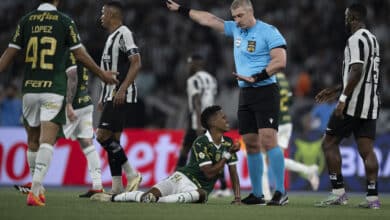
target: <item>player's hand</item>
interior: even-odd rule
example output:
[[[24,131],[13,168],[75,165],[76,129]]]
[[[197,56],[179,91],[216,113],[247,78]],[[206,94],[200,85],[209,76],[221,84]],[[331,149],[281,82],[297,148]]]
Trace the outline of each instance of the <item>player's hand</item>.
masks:
[[[126,95],[126,90],[124,89],[119,88],[118,92],[115,95],[113,102],[114,108],[119,106],[125,103]]]
[[[103,110],[103,103],[100,101],[99,101],[97,106],[97,110],[100,112],[104,111]]]
[[[70,104],[66,104],[66,110],[67,116],[71,123],[72,122],[74,121],[77,120],[77,117],[74,110],[72,105]]]
[[[116,77],[119,73],[118,72],[108,71],[104,71],[102,76],[101,78],[105,83],[110,84],[118,84],[119,82],[116,78]]]
[[[240,140],[236,140],[233,144],[231,148],[230,147],[229,151],[231,154],[238,152],[240,149],[241,145],[239,141]]]
[[[336,90],[332,88],[328,88],[319,92],[315,97],[316,102],[318,103],[322,103],[331,101],[335,100],[338,94],[337,95],[337,90]]]
[[[342,119],[344,118],[344,114],[343,114],[345,106],[345,102],[341,102],[339,101],[336,107],[334,112],[336,117],[338,117]]]
[[[171,11],[178,11],[178,10],[180,6],[180,5],[175,2],[171,0],[167,0],[166,3],[167,8]]]
[[[232,73],[236,78],[237,80],[244,81],[248,83],[254,83],[255,81],[256,80],[252,77],[244,76],[234,72]]]
[[[227,159],[225,160],[229,160],[232,156],[230,152],[224,151],[222,154],[222,158]]]

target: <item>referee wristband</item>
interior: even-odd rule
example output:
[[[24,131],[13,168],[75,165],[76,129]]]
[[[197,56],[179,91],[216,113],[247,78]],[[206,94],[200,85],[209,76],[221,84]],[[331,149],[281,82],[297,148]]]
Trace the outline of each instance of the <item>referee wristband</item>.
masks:
[[[192,9],[183,6],[179,6],[178,11],[178,13],[184,16],[189,18],[190,16],[190,10]]]
[[[340,103],[341,102],[345,102],[347,98],[347,96],[343,94],[342,93],[340,97],[339,98]]]
[[[269,78],[270,78],[270,76],[267,72],[265,68],[262,71],[262,72],[252,75],[252,78],[253,76],[255,82],[257,82],[265,80]]]

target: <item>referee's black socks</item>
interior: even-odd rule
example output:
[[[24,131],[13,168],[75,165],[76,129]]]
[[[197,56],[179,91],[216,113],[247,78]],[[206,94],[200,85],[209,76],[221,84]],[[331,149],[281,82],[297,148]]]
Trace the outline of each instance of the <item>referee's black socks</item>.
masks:
[[[114,176],[121,176],[122,174],[122,164],[124,164],[128,159],[124,151],[119,142],[113,139],[114,138],[109,138],[108,140],[101,142],[100,143],[106,151],[108,154],[108,160],[110,167],[111,175]]]

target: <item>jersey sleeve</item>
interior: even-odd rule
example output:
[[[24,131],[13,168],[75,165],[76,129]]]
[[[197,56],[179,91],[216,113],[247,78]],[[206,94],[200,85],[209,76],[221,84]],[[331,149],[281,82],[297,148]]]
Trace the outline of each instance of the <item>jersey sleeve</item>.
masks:
[[[77,65],[76,60],[72,52],[70,52],[69,55],[68,59],[66,61],[66,72],[67,72],[72,69],[75,68],[77,68]]]
[[[135,43],[134,40],[133,36],[130,30],[127,30],[123,32],[119,41],[120,49],[123,52],[127,54],[127,56],[131,56],[137,54],[139,54],[138,48]]]
[[[348,39],[348,44],[350,51],[350,55],[351,57],[349,65],[356,63],[364,63],[364,45],[362,41],[357,37],[355,36],[353,36]]]
[[[23,20],[20,20],[18,24],[11,40],[9,43],[9,47],[12,47],[20,50],[23,46],[23,36],[21,31],[23,26]]]
[[[199,167],[212,164],[212,161],[210,157],[209,156],[206,144],[199,141],[195,141],[192,147],[193,154],[195,155],[195,159],[196,161],[199,165]]]
[[[70,49],[71,50],[77,49],[78,48],[82,46],[80,39],[80,37],[77,29],[75,24],[73,20],[69,18],[68,24],[67,25],[68,30],[68,34],[66,38],[66,42]]]
[[[236,165],[238,162],[238,158],[236,153],[235,153],[233,155],[232,153],[232,157],[227,161],[227,163],[230,167],[232,165]]]
[[[197,94],[200,94],[201,92],[201,88],[200,81],[196,78],[192,78],[188,80],[187,81],[187,93],[188,97],[191,97]]]
[[[265,35],[266,40],[268,47],[270,50],[278,47],[285,47],[287,44],[284,38],[275,26],[270,26],[269,29]]]
[[[228,36],[232,37],[233,35],[233,31],[236,26],[236,23],[233,21],[224,21],[224,33],[227,37]]]

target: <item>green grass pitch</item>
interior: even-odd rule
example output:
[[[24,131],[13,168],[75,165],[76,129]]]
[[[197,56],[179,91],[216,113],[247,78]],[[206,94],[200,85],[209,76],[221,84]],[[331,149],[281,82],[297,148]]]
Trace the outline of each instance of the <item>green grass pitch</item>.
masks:
[[[260,219],[275,220],[284,219],[289,220],[298,219],[307,220],[312,219],[319,220],[323,219],[330,220],[346,219],[347,220],[369,220],[390,219],[390,195],[381,195],[382,206],[380,210],[369,210],[361,209],[354,207],[364,198],[363,194],[350,194],[349,204],[345,206],[341,206],[324,208],[318,208],[313,206],[314,202],[324,198],[325,193],[289,192],[290,203],[286,206],[282,207],[250,206],[236,206],[230,205],[230,199],[210,199],[207,204],[150,204],[128,203],[105,203],[92,201],[85,199],[78,198],[78,194],[85,190],[78,188],[48,188],[46,195],[47,198],[46,207],[29,207],[25,205],[26,197],[9,186],[2,186],[0,189],[0,220],[44,220],[48,219],[53,220],[61,219],[66,220],[78,220],[101,219],[112,220],[116,219],[141,220],[145,219],[166,220],[186,220],[193,219],[206,220],[210,219],[235,220],[245,220]],[[242,196],[246,196],[245,192]]]

